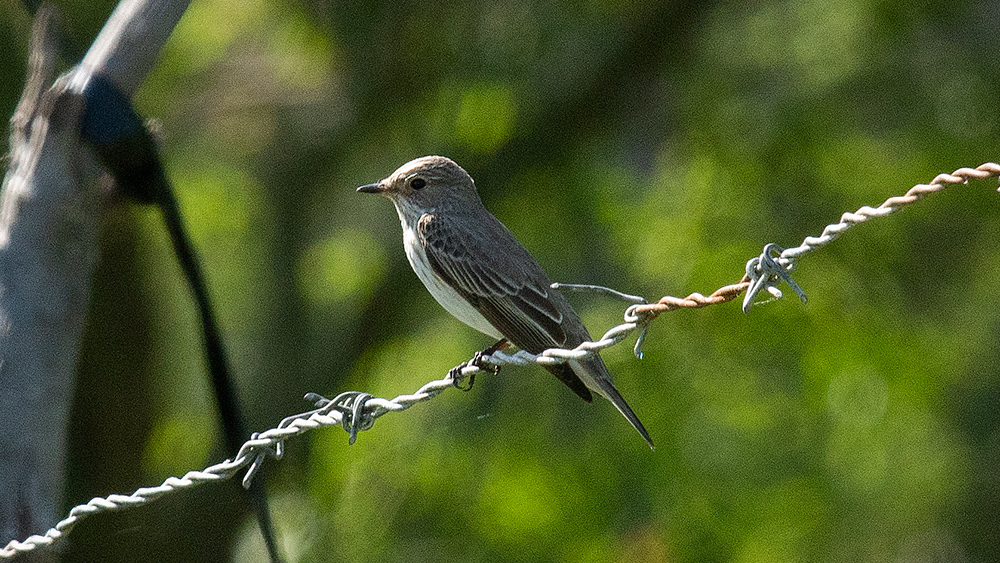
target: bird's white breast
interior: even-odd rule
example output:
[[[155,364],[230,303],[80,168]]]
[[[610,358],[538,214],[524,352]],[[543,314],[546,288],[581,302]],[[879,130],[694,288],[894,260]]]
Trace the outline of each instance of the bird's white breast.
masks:
[[[433,270],[428,260],[425,250],[418,240],[415,228],[411,227],[404,216],[400,212],[405,253],[415,273],[438,303],[454,316],[467,325],[493,338],[498,339],[502,338],[501,333],[457,292],[442,280]]]

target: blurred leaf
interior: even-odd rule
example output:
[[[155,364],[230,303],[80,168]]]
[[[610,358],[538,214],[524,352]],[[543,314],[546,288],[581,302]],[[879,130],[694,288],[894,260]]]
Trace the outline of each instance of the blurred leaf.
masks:
[[[379,243],[367,233],[359,230],[345,230],[315,245],[299,257],[298,284],[305,300],[312,305],[349,305],[351,309],[358,309],[366,305],[385,276],[386,258]]]

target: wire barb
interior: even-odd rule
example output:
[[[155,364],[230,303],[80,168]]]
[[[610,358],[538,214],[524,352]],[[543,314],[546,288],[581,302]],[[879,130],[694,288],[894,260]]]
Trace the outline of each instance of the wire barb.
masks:
[[[744,298],[742,308],[744,314],[749,314],[750,310],[754,304],[756,296],[762,289],[766,289],[773,297],[756,303],[763,304],[781,298],[783,293],[775,286],[783,280],[794,290],[804,304],[807,300],[806,295],[799,285],[792,279],[790,273],[794,265],[786,260],[783,264],[780,257],[784,249],[773,243],[768,243],[764,248],[762,254],[749,260],[746,265],[745,272],[750,281],[750,285]]]
[[[605,293],[633,303],[644,304],[649,302],[644,297],[627,294],[605,286],[586,284],[571,284],[555,282],[549,286],[553,289],[567,289],[578,292],[591,291]]]
[[[568,284],[556,282],[549,286],[554,289],[568,289],[579,292],[586,291],[602,292],[638,305],[644,305],[649,303],[644,297],[624,293],[605,286],[586,284]],[[640,318],[635,318],[630,322],[635,322],[640,325],[639,329],[640,331],[633,349],[633,353],[637,359],[643,359],[642,347],[648,332],[648,322],[640,322]],[[627,322],[630,318],[630,312],[626,309],[625,316]]]

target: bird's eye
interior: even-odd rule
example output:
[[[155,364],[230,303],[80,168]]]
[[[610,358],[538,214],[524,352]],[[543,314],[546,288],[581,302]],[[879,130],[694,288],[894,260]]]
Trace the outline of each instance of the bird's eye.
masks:
[[[426,186],[426,181],[421,178],[415,178],[410,181],[410,187],[415,190],[420,190]]]

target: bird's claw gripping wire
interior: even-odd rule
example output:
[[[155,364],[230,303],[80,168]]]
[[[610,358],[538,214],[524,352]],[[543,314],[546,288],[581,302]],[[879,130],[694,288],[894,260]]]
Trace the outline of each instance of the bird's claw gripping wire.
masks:
[[[782,264],[781,255],[784,249],[776,244],[769,242],[764,248],[760,256],[750,259],[746,265],[746,274],[751,282],[744,299],[742,307],[744,313],[748,314],[758,293],[765,288],[773,297],[759,303],[765,303],[782,297],[781,291],[774,286],[783,279],[799,297],[802,302],[807,302],[806,295],[799,285],[791,278],[791,263]]]
[[[475,367],[482,371],[487,371],[494,375],[500,372],[500,366],[489,363],[485,359],[491,353],[488,349],[476,352],[471,360],[462,363],[448,371],[448,377],[452,382],[453,386],[458,389],[464,391],[470,391],[474,385],[476,374],[479,372],[474,371],[467,376],[467,384],[465,384],[466,376],[462,371],[467,367]]]
[[[476,352],[471,360],[462,363],[449,370],[447,378],[451,380],[454,387],[460,390],[467,391],[472,389],[477,371],[486,371],[494,375],[498,374],[501,366],[490,361],[490,357],[509,343],[506,339],[500,339],[493,345],[487,349]],[[473,367],[478,369],[468,374],[468,385],[463,385],[466,375],[463,370],[468,367]]]
[[[465,384],[466,376],[462,371],[472,363],[470,362],[463,362],[449,370],[447,377],[455,388],[464,391],[468,391],[472,389],[475,379],[476,372],[469,374],[467,384]]]
[[[470,359],[469,365],[476,367],[493,375],[497,375],[501,368],[501,366],[488,362],[487,359],[492,353],[496,352],[497,347],[493,347],[490,349],[476,352],[471,360]],[[471,389],[472,382],[472,378],[470,377],[469,385]]]

